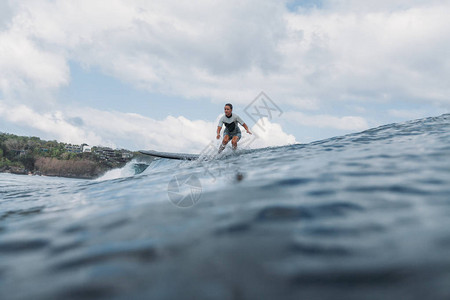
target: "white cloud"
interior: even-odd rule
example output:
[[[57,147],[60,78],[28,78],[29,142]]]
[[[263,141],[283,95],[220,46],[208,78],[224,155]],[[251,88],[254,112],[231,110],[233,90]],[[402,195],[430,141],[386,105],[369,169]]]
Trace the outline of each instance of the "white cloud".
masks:
[[[290,120],[302,125],[336,128],[344,130],[358,130],[368,128],[364,117],[338,117],[321,113],[324,108],[341,107],[342,102],[356,103],[361,108],[368,102],[385,106],[384,111],[395,108],[398,101],[450,108],[450,87],[447,82],[450,75],[450,5],[449,1],[383,0],[369,3],[355,0],[324,0],[323,9],[310,9],[291,12],[287,10],[283,1],[273,0],[164,1],[122,0],[103,1],[97,0],[66,1],[60,0],[26,0],[5,5],[4,22],[0,24],[0,90],[7,102],[30,105],[31,100],[35,102],[33,109],[55,111],[53,106],[43,107],[42,101],[57,97],[55,91],[70,83],[69,61],[74,61],[119,79],[136,87],[157,93],[175,95],[185,98],[209,98],[215,101],[232,98],[235,104],[245,104],[263,89],[278,105],[317,112],[313,118],[300,113]],[[155,122],[124,114],[117,118],[111,113],[98,111],[103,117],[112,119],[122,126],[117,132],[140,132],[140,137],[146,137],[144,122]],[[101,131],[102,140],[112,143],[117,137],[96,121],[83,118],[83,122]],[[154,127],[172,124],[175,131],[182,123],[187,129],[191,121],[168,117],[164,123],[152,123]],[[172,138],[171,147],[182,149],[188,147],[184,140],[176,139],[177,133],[168,130],[164,135]],[[164,146],[158,133],[146,138],[147,145]],[[369,115],[370,111],[363,114],[375,122],[383,116]],[[190,137],[197,143],[204,142],[202,133],[202,138]],[[143,123],[139,126],[133,126],[131,121]]]
[[[5,1],[0,1],[0,30],[8,24],[11,20],[13,16],[13,13],[8,1],[7,0]]]
[[[168,116],[162,120],[157,120],[137,114],[114,112],[108,112],[91,109],[80,109],[70,111],[71,117],[80,117],[83,121],[83,126],[84,130],[91,130],[101,135],[104,141],[109,141],[108,145],[115,144],[125,145],[133,149],[152,149],[161,151],[180,152],[198,152],[214,137],[215,127],[213,123],[200,120],[190,120],[182,116],[178,117]]]
[[[52,86],[67,84],[67,60],[74,60],[89,66],[99,67],[102,71],[137,86],[158,92],[194,97],[221,97],[228,95],[235,97],[238,103],[262,90],[287,103],[299,99],[299,105],[317,106],[319,102],[354,100],[394,101],[398,97],[426,101],[448,102],[450,92],[445,80],[449,73],[450,22],[447,17],[450,10],[450,3],[443,1],[424,2],[420,1],[384,1],[369,5],[353,1],[325,1],[326,9],[288,12],[282,1],[202,1],[190,2],[168,1],[109,1],[107,6],[103,1],[22,1],[14,7],[17,13],[9,30],[2,33],[11,40],[2,43],[22,48],[26,51],[14,51],[14,59],[4,58],[18,68],[16,76]],[[34,69],[43,70],[42,76],[36,76]],[[309,104],[301,99],[319,99]],[[34,64],[30,74],[24,71]]]
[[[400,10],[393,10],[395,1],[389,5],[377,6],[376,11],[358,10],[363,4],[358,5],[353,9],[346,5],[347,10],[314,10],[306,14],[288,14],[287,21],[290,27],[291,36],[284,48],[287,56],[292,57],[296,54],[298,59],[292,61],[293,67],[298,74],[300,82],[311,81],[307,86],[309,93],[329,102],[341,101],[346,99],[364,101],[368,100],[383,103],[401,100],[421,102],[438,101],[448,103],[450,91],[445,82],[450,72],[450,59],[444,52],[450,51],[450,22],[447,16],[450,11],[450,3],[444,2]],[[301,37],[298,42],[294,39],[295,34]]]
[[[391,116],[402,119],[403,120],[408,120],[421,118],[425,117],[425,116],[422,110],[413,110],[415,109],[408,110],[390,109],[389,111],[388,109],[388,114]]]
[[[245,130],[242,130],[242,135],[240,143],[247,146],[247,144],[249,148],[262,148],[267,147],[288,145],[298,143],[293,135],[285,133],[282,128],[280,124],[270,122],[267,118],[264,117],[258,120],[256,124],[251,127],[250,131],[254,134],[252,135],[247,134]]]
[[[0,32],[0,89],[9,99],[13,99],[17,97],[21,100],[25,100],[36,92],[42,93],[46,96],[57,88],[68,83],[69,79],[69,70],[65,60],[60,54],[47,51],[44,51],[35,45],[33,41],[19,32],[13,31],[7,32]],[[40,97],[41,100],[46,97]]]
[[[144,149],[150,149],[162,151],[200,153],[210,142],[215,140],[218,117],[215,123],[201,120],[190,120],[182,116],[177,117],[169,116],[161,120],[157,120],[133,113],[112,112],[102,111],[90,108],[71,108],[66,111],[57,111],[42,113],[37,112],[24,105],[14,106],[4,104],[0,100],[0,117],[24,127],[29,127],[44,132],[43,139],[56,139],[64,142],[77,144],[86,143],[93,145],[100,145],[114,147],[125,147],[133,150]],[[257,142],[249,147],[263,147],[295,143],[295,138],[285,133],[279,124],[273,123],[266,120],[264,124],[264,131],[254,129],[258,136]]]
[[[328,9],[340,11],[347,11],[352,10],[352,11],[365,13],[366,12],[392,12],[406,10],[412,7],[427,7],[433,5],[445,4],[447,0],[382,0],[366,2],[358,0],[328,0],[326,6]]]
[[[367,122],[364,118],[357,116],[351,116],[337,117],[335,116],[322,114],[318,115],[314,115],[306,114],[299,112],[290,111],[285,113],[283,117],[292,121],[293,122],[303,126],[322,128],[330,128],[342,130],[355,131],[359,131],[364,130],[370,128]]]
[[[4,104],[0,100],[0,117],[3,119],[21,126],[28,127],[39,130],[51,139],[57,139],[61,141],[81,144],[84,141],[89,141],[94,144],[104,142],[97,134],[92,131],[87,131],[72,125],[67,120],[65,115],[60,111],[55,111],[41,114],[24,105],[12,106]]]
[[[320,100],[316,99],[308,98],[304,98],[294,97],[296,98],[287,99],[283,99],[284,101],[283,102],[301,110],[308,110],[312,111],[321,109],[320,108]]]

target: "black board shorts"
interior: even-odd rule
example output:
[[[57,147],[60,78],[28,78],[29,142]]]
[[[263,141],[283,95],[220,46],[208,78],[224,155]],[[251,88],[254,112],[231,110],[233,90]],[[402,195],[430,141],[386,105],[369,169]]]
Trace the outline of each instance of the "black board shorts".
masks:
[[[241,132],[240,130],[232,131],[234,132],[229,132],[227,128],[225,128],[224,132],[224,136],[227,135],[232,139],[234,136],[238,136],[238,139],[241,139]]]

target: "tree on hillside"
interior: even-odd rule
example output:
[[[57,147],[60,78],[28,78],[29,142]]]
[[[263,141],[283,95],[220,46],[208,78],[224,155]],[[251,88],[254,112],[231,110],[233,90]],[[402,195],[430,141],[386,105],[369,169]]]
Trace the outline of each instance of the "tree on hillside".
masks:
[[[5,146],[8,151],[14,150],[18,150],[23,149],[24,144],[18,139],[12,138],[8,138],[4,143]]]
[[[29,154],[27,154],[25,155],[20,157],[19,160],[27,170],[33,170],[34,168],[35,163],[35,159],[33,155]]]

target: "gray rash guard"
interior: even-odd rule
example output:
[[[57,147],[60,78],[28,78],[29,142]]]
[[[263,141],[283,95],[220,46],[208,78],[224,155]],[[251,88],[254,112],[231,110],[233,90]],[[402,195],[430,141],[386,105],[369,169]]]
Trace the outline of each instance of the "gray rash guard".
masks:
[[[229,118],[224,114],[222,118],[220,120],[218,126],[221,127],[225,124],[227,131],[231,133],[235,133],[240,132],[239,126],[236,124],[238,123],[242,125],[244,124],[244,121],[236,114],[232,113],[231,117]]]

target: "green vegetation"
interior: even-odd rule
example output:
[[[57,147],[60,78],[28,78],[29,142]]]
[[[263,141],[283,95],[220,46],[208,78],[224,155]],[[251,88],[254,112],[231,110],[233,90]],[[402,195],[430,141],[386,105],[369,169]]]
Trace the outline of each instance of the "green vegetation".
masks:
[[[124,150],[113,150],[108,148],[94,147],[92,152],[81,152],[82,146],[66,144],[55,141],[46,141],[36,137],[27,137],[4,133],[0,133],[0,172],[8,172],[22,174],[29,174],[27,173],[55,176],[93,178],[100,175],[110,169],[122,166],[131,159],[131,152]],[[123,153],[129,154],[124,159]]]

